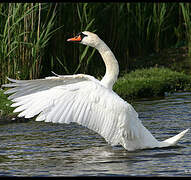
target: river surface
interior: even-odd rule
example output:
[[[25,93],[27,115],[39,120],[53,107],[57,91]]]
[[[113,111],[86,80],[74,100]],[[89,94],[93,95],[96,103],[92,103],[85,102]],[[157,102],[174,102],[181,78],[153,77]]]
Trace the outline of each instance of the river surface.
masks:
[[[191,176],[191,131],[188,132],[175,147],[158,149],[139,150],[132,152],[128,152],[121,146],[112,147],[108,145],[102,137],[90,130],[76,124],[55,124],[42,122],[28,121],[30,122],[14,123],[0,125],[0,176]],[[152,100],[144,99],[134,102],[133,105],[138,113],[145,127],[159,140],[164,140],[175,135],[183,130],[191,127],[191,93],[177,93],[172,95],[168,95],[164,98]]]

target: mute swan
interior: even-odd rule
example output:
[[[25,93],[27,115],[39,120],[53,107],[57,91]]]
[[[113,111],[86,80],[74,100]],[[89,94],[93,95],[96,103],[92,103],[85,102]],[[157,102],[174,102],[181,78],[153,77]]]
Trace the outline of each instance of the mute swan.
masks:
[[[182,138],[189,129],[183,131],[177,135],[164,141],[160,142],[145,128],[139,118],[137,113],[132,106],[117,95],[112,89],[113,86],[117,79],[119,71],[118,63],[114,55],[110,49],[96,34],[86,31],[80,33],[76,36],[67,40],[70,42],[76,42],[96,48],[98,50],[102,57],[106,67],[106,72],[102,80],[100,81],[89,75],[82,74],[72,75],[57,75],[44,78],[46,79],[24,80],[7,79],[13,83],[3,85],[3,87],[12,87],[4,93],[7,94],[14,93],[7,98],[13,101],[12,107],[17,107],[13,112],[19,112],[18,117],[30,118],[38,115],[35,121],[41,121],[57,123],[66,123],[75,122],[92,130],[93,130],[103,136],[108,143],[113,146],[119,144],[123,146],[126,150],[131,151],[139,149],[174,146],[180,138]]]

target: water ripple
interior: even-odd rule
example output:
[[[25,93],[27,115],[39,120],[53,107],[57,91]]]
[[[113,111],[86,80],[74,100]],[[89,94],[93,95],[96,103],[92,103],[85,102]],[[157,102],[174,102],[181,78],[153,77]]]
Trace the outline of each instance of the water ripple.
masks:
[[[30,121],[25,123],[15,123],[0,125],[0,163],[1,167],[0,171],[0,175],[7,176],[187,176],[191,175],[191,134],[189,131],[187,134],[177,146],[169,148],[140,150],[129,152],[120,146],[112,147],[107,144],[102,137],[92,131],[73,123],[71,124],[56,124]],[[132,103],[138,113],[143,123],[153,134],[158,140],[163,140],[172,136],[185,129],[190,127],[191,107],[191,93],[177,93],[173,95],[168,95],[162,99],[145,99]]]

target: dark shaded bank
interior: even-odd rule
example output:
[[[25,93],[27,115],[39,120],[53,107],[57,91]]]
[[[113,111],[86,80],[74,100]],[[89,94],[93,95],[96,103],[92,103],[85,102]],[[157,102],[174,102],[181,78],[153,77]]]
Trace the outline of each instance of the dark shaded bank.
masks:
[[[10,123],[23,123],[33,120],[31,119],[27,119],[23,117],[21,118],[16,116],[16,114],[11,116],[10,115],[6,115],[0,116],[0,125]]]

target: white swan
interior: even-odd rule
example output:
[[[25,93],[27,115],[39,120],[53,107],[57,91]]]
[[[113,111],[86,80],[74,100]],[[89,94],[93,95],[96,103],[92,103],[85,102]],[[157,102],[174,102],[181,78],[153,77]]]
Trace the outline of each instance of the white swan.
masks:
[[[89,75],[82,74],[72,75],[63,75],[65,76],[58,75],[50,77],[46,77],[45,79],[25,80],[16,80],[8,78],[13,83],[2,85],[5,87],[15,87],[6,91],[5,94],[15,93],[9,96],[9,99],[13,101],[12,107],[17,107],[13,112],[21,112],[17,115],[20,117],[30,118],[38,114],[36,121],[41,121],[57,123],[66,123],[75,122],[90,129],[95,131],[105,138],[108,143],[112,145],[116,145],[121,144],[126,150],[131,151],[139,149],[174,146],[180,138],[184,136],[188,129],[183,131],[177,135],[164,141],[160,142],[154,138],[152,134],[145,128],[139,119],[137,114],[133,107],[117,95],[112,89],[113,86],[117,79],[119,71],[118,63],[114,55],[110,49],[96,34],[86,31],[85,31],[72,38],[71,38],[66,41],[72,41],[79,42],[82,44],[88,45],[97,49],[102,57],[106,67],[106,73],[102,80],[100,81]]]

